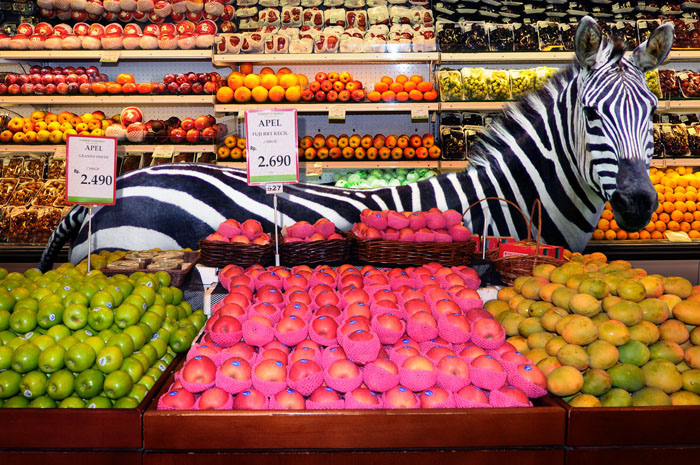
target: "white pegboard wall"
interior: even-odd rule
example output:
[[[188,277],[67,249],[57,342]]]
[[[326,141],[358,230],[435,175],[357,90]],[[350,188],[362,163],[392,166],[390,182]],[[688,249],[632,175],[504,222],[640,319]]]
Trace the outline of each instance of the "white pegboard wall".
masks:
[[[413,122],[408,113],[397,113],[388,112],[384,113],[370,113],[364,114],[346,113],[345,123],[330,122],[327,114],[299,114],[298,123],[299,136],[320,134],[327,135],[332,134],[336,135],[345,134],[375,135],[380,133],[385,135],[396,134],[396,135],[417,133],[422,134],[430,132],[430,124],[426,122]]]

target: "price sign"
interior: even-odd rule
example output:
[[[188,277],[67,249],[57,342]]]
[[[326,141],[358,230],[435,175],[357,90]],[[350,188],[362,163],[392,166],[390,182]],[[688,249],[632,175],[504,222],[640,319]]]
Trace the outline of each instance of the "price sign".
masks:
[[[107,137],[68,135],[66,143],[66,204],[103,205],[114,205],[116,193],[116,166],[117,144],[116,138]]]
[[[340,105],[334,105],[329,107],[329,120],[334,121],[340,121],[345,120],[346,114],[345,107]]]
[[[283,192],[283,184],[278,184],[274,183],[276,184],[266,184],[265,186],[266,190],[266,194],[278,194]]]
[[[298,169],[297,114],[295,109],[282,109],[278,110],[250,110],[245,112],[245,122],[248,184],[255,185],[273,183],[295,183],[299,181]]]
[[[55,148],[54,157],[58,159],[65,159],[66,157],[66,147],[64,146],[60,146]]]
[[[412,108],[411,109],[411,119],[414,120],[423,120],[428,119],[428,108],[425,106],[419,106],[419,105]]]
[[[103,51],[100,57],[100,62],[103,63],[115,63],[119,61],[120,55],[121,52],[117,50],[112,50],[108,51]]]

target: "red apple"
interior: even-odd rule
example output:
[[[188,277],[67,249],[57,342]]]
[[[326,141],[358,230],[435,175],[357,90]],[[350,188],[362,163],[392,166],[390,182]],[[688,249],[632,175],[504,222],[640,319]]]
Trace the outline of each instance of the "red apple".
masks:
[[[495,372],[505,372],[504,368],[499,361],[489,355],[481,355],[471,361],[471,367],[476,368],[494,371]]]
[[[200,397],[199,402],[199,406],[200,410],[214,410],[222,407],[231,399],[231,394],[218,387],[213,387],[203,392]]]
[[[297,331],[303,329],[307,323],[301,318],[293,315],[289,316],[286,316],[280,319],[276,326],[276,330],[282,333],[287,333],[293,331]]]
[[[289,387],[277,393],[274,397],[276,402],[286,410],[301,410],[305,409],[305,401],[303,396],[298,392]]]
[[[546,390],[547,383],[546,378],[541,369],[528,363],[528,364],[517,365],[517,371],[523,379],[525,379]]]
[[[437,366],[438,371],[442,373],[455,376],[466,379],[469,379],[469,367],[466,361],[453,355],[448,355],[441,358],[438,363]]]
[[[241,382],[248,381],[251,377],[251,367],[249,363],[246,359],[238,357],[232,357],[227,360],[221,365],[220,370],[223,375]]]
[[[331,388],[327,386],[320,386],[310,395],[309,400],[319,403],[331,403],[340,400],[340,396],[336,391]]]
[[[186,362],[183,368],[182,375],[184,380],[189,383],[211,384],[215,380],[216,372],[216,366],[212,360],[209,357],[197,355]]]
[[[169,407],[180,410],[186,410],[193,407],[196,400],[193,393],[181,388],[177,388],[170,391],[162,397],[162,403]]]
[[[335,320],[328,316],[324,315],[317,317],[312,320],[312,327],[315,332],[320,336],[327,339],[335,339],[337,332],[338,325]]]
[[[289,379],[293,381],[298,381],[313,375],[322,371],[320,366],[312,360],[304,359],[300,359],[291,365],[289,369]]]
[[[449,393],[444,389],[440,387],[435,386],[430,389],[423,391],[420,396],[420,400],[421,408],[435,408],[437,405],[441,404],[449,399]]]
[[[234,409],[245,410],[255,410],[264,409],[266,402],[266,397],[261,392],[254,389],[249,389],[244,391],[235,397],[234,402]]]
[[[392,388],[384,394],[384,402],[390,406],[396,408],[419,408],[419,400],[415,394],[403,386],[399,385]]]
[[[455,394],[468,401],[473,403],[485,405],[485,406],[489,404],[488,398],[485,392],[479,388],[475,386],[471,385],[467,385]]]
[[[384,328],[390,331],[401,331],[403,327],[400,319],[396,316],[390,313],[386,313],[377,316],[376,318],[378,323]]]
[[[365,387],[360,387],[355,389],[348,394],[346,394],[346,399],[349,394],[357,401],[363,404],[377,406],[381,403],[380,399],[376,393]]]
[[[285,365],[278,360],[266,359],[256,365],[254,372],[259,379],[270,382],[284,382],[286,379],[286,374]]]
[[[327,370],[328,374],[331,378],[338,379],[353,379],[360,375],[360,370],[356,364],[351,361],[347,359],[338,359],[331,363]]]
[[[398,375],[398,368],[395,363],[390,360],[386,358],[378,358],[367,365],[374,365],[385,370],[390,373],[394,375]]]
[[[483,355],[487,355],[485,350],[477,346],[472,343],[468,343],[461,351],[458,355],[468,361],[472,360],[478,357]]]
[[[472,326],[472,333],[480,337],[485,340],[498,340],[503,338],[505,333],[504,329],[497,321],[492,318],[484,318],[476,321]]]

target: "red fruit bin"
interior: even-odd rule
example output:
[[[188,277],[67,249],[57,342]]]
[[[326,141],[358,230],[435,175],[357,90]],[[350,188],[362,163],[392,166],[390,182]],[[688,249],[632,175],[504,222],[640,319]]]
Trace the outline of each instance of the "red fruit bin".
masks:
[[[698,418],[700,418],[700,406],[626,407],[573,407],[556,397],[553,401],[565,409],[567,418],[567,433],[566,444],[571,449],[567,451],[567,464],[612,463],[652,463],[695,462],[700,455]]]
[[[184,359],[184,353],[173,360],[137,408],[129,409],[35,409],[0,409],[0,455],[2,463],[55,463],[78,463],[84,461],[90,463],[105,462],[125,464],[131,463],[138,464],[142,463],[142,420],[146,407],[151,404],[155,396],[172,377],[172,369]]]
[[[350,257],[352,241],[346,233],[336,230],[337,233],[343,236],[343,239],[323,240],[313,241],[309,242],[305,241],[280,243],[279,250],[281,264],[287,266],[294,266],[304,264],[311,265],[324,264],[347,263]]]
[[[535,399],[535,407],[525,408],[439,409],[322,410],[285,411],[275,410],[184,411],[170,410],[158,410],[155,400],[144,414],[144,447],[147,458],[150,452],[164,460],[165,454],[173,454],[169,459],[174,464],[177,460],[174,456],[192,451],[239,454],[244,451],[257,450],[259,460],[272,460],[270,453],[299,450],[313,452],[374,451],[381,449],[423,449],[412,459],[426,458],[426,454],[458,448],[471,448],[472,455],[494,459],[493,463],[503,463],[511,459],[528,463],[563,463],[565,430],[564,409],[549,398]],[[301,461],[305,463],[322,463],[306,455]],[[403,452],[402,464],[412,454]],[[158,397],[167,392],[168,383],[161,390]]]

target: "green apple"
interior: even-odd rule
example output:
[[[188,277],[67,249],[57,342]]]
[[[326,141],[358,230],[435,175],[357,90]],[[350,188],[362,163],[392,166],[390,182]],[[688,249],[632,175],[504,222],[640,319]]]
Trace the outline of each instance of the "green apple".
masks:
[[[4,268],[0,267],[0,280],[1,280],[5,279],[8,274],[8,270]]]
[[[17,336],[12,332],[11,331],[6,329],[7,330],[4,330],[0,331],[0,345],[7,345],[7,343],[11,340]]]
[[[174,312],[175,316],[177,314],[176,307],[170,304],[163,305],[159,305],[155,304],[148,308],[149,313],[150,312],[155,313],[161,317],[163,320],[167,315],[168,317],[168,308],[172,308]]]
[[[126,396],[119,399],[114,403],[113,407],[121,409],[128,409],[137,408],[140,402],[132,397]]]
[[[134,344],[134,350],[140,350],[146,342],[146,336],[143,329],[141,327],[134,325],[123,328],[123,334],[127,334],[131,337]]]
[[[125,304],[130,304],[139,309],[139,316],[144,313],[149,307],[146,303],[145,299],[141,296],[133,293],[126,297],[122,303],[122,307]]]
[[[76,378],[74,386],[75,394],[84,399],[91,398],[101,393],[105,377],[101,371],[93,369],[89,369],[80,373]]]
[[[148,392],[148,388],[141,384],[133,384],[133,386],[127,397],[135,398],[139,403],[143,401]]]
[[[133,292],[134,286],[127,278],[116,279],[115,287],[120,290],[124,298],[128,297]]]
[[[148,370],[144,376],[149,376],[153,378],[153,379],[157,381],[163,373],[155,366]]]
[[[7,370],[0,373],[0,399],[8,399],[13,396],[17,395],[19,391],[19,387],[22,377],[20,374],[12,370]]]
[[[68,295],[63,299],[63,303],[64,307],[68,307],[72,304],[80,304],[86,306],[88,306],[91,300],[85,295],[78,291],[74,291]]]
[[[123,301],[125,297],[121,291],[119,287],[113,284],[110,284],[104,288],[102,292],[108,292],[112,296],[115,307],[118,307]]]
[[[30,403],[29,400],[22,396],[14,396],[3,403],[3,408],[28,408]]]
[[[67,368],[75,373],[78,373],[86,370],[94,364],[96,359],[96,354],[93,348],[87,343],[82,342],[72,345],[67,351],[65,355],[65,364]]]
[[[40,287],[40,288],[33,292],[31,297],[40,303],[43,298],[53,294],[51,290],[50,290],[45,287]]]
[[[118,334],[110,328],[109,328],[99,332],[97,336],[99,337],[106,343],[113,335]]]
[[[178,305],[166,304],[165,309],[165,315],[170,318],[177,321],[180,317],[180,308]]]
[[[0,309],[0,331],[4,331],[8,329],[10,326],[10,318],[11,314],[8,310],[2,309]]]
[[[155,312],[151,308],[142,315],[140,321],[146,324],[150,328],[152,332],[157,332],[161,327],[164,320],[162,316]]]
[[[90,337],[95,336],[96,333],[92,331],[86,326],[86,327],[74,332],[73,335],[75,337],[81,342],[83,342],[89,338]]]
[[[158,282],[161,287],[166,286],[170,286],[172,279],[171,275],[165,271],[156,271],[158,272],[154,273],[154,277],[158,280]]]
[[[199,332],[193,322],[187,318],[183,318],[179,320],[178,325],[179,329],[184,329],[191,333],[193,339]]]
[[[185,311],[187,316],[191,315],[192,313],[192,308],[190,304],[186,301],[182,301],[181,303],[180,301],[179,307],[183,308]]]
[[[142,362],[135,358],[131,356],[129,357],[125,358],[119,371],[123,371],[129,374],[131,378],[133,383],[137,382],[145,372]]]
[[[26,270],[23,274],[25,278],[34,278],[39,277],[42,275],[42,271],[37,268],[31,268]]]
[[[176,287],[172,287],[173,297],[172,305],[179,305],[183,300],[184,295],[182,290]]]
[[[152,273],[148,273],[139,277],[134,281],[135,287],[142,287],[140,286],[151,288],[155,293],[160,286],[158,280]]]
[[[43,298],[40,302],[40,306],[45,305],[52,303],[58,303],[62,305],[63,298],[56,294],[52,294]],[[58,283],[54,283],[52,284],[56,284]]]
[[[111,327],[114,321],[114,311],[106,307],[96,307],[91,310],[88,315],[88,323],[89,327],[98,332],[106,329]]]
[[[169,287],[160,287],[157,292],[158,296],[159,294],[163,300],[165,304],[171,304],[173,299],[173,293],[171,288]]]
[[[28,407],[31,408],[56,408],[57,406],[56,402],[52,399],[46,395],[44,395],[39,397],[33,398]]]
[[[78,287],[78,291],[82,294],[89,300],[100,290],[98,286],[90,282],[84,282]]]
[[[48,379],[46,375],[40,371],[35,370],[27,373],[23,376],[20,385],[20,393],[25,397],[30,399],[42,396],[47,392],[48,383]]]
[[[154,300],[154,304],[152,305],[156,305],[165,306],[166,304],[166,303],[162,296],[160,294],[156,293]]]
[[[37,313],[37,323],[39,327],[48,329],[62,322],[64,307],[60,302],[51,302],[44,304],[43,301]]]
[[[48,329],[47,334],[48,335],[54,338],[55,341],[57,342],[66,337],[71,335],[71,331],[63,324],[58,324]]]
[[[11,367],[12,357],[14,353],[13,349],[7,346],[0,346],[0,371],[6,370]]]
[[[66,369],[62,369],[52,374],[49,378],[47,392],[48,396],[55,400],[62,400],[68,397],[73,393],[75,378],[72,372]]]
[[[58,344],[62,346],[64,349],[68,350],[71,346],[80,342],[77,338],[71,335],[63,338],[58,341]]]
[[[129,357],[137,360],[141,363],[143,370],[144,374],[151,366],[149,360],[147,356],[141,352],[135,352]]]
[[[74,286],[74,285],[68,283],[72,280],[67,279],[63,279],[61,285],[62,283],[62,287],[59,287],[54,293],[59,296],[63,299],[69,295],[76,290]]]
[[[159,340],[163,342],[166,348],[166,349],[163,350],[167,350],[167,345],[169,341],[170,336],[170,332],[167,330],[163,328],[161,328],[157,333],[152,336],[151,341]]]
[[[134,324],[138,323],[141,316],[141,313],[138,308],[131,304],[125,302],[117,308],[114,312],[114,321],[119,328],[123,329],[129,326],[136,325]]]
[[[161,358],[161,361],[167,364],[170,364],[174,359],[176,355],[177,354],[172,353],[168,347],[168,350],[166,354]]]
[[[37,325],[37,312],[26,308],[15,311],[11,314],[9,323],[11,328],[15,333],[22,334],[32,331]]]
[[[108,408],[112,408],[112,402],[108,398],[103,395],[98,395],[86,401],[86,408],[99,409]]]
[[[102,307],[106,307],[112,309],[117,307],[115,300],[111,293],[110,293],[105,290],[101,290],[96,293],[90,300],[90,308]]]
[[[33,298],[29,297],[28,298],[24,298],[16,302],[14,309],[14,312],[21,309],[27,309],[31,310],[35,312],[39,309],[39,305],[38,301]]]
[[[141,284],[137,283],[131,295],[137,295],[143,297],[148,307],[154,304],[156,294],[156,290],[154,287]],[[150,280],[146,282],[151,282]]]
[[[134,347],[132,338],[128,334],[120,333],[121,334],[116,334],[109,339],[106,346],[115,346],[119,347],[122,353],[125,358],[129,356],[133,353]]]
[[[163,321],[161,328],[167,330],[170,335],[179,328],[177,319],[167,316]]]
[[[18,287],[11,290],[10,293],[15,299],[17,302],[23,299],[30,297],[32,292],[35,288],[28,283],[24,282],[21,287]]]
[[[199,332],[206,323],[207,317],[204,313],[202,309],[199,309],[188,316],[188,319],[193,322],[193,323]]]
[[[103,389],[107,397],[113,400],[126,396],[131,390],[133,386],[133,381],[131,376],[125,370],[116,370],[116,371],[109,373],[105,379]],[[133,362],[140,366],[137,361]]]
[[[41,352],[38,362],[38,367],[42,372],[51,374],[63,368],[64,366],[65,353],[66,351],[64,347],[59,344],[54,344]]]
[[[41,349],[32,342],[28,342],[14,350],[11,367],[15,372],[22,374],[37,369],[39,356],[41,353]]]
[[[151,342],[149,342],[140,349],[140,353],[143,353],[147,358],[149,362],[147,369],[154,364],[157,359],[158,361],[158,353],[157,349],[153,346]]]
[[[82,328],[87,324],[88,318],[88,310],[87,306],[80,304],[71,304],[65,308],[62,321],[65,326],[74,331],[76,331]]]
[[[136,324],[143,332],[146,340],[150,340],[152,337],[154,333],[150,327],[144,323],[140,322]]]
[[[41,334],[31,340],[33,343],[39,347],[41,351],[42,351],[51,346],[57,344],[51,336],[45,334],[41,335]]]
[[[124,357],[122,351],[118,346],[113,345],[104,347],[97,355],[97,368],[104,373],[110,373],[120,368],[123,362]]]
[[[142,385],[146,387],[147,391],[148,390],[152,389],[155,384],[156,380],[150,375],[146,374],[136,383]]]
[[[1,290],[0,293],[0,310],[12,311],[16,302],[13,296],[5,290]]]
[[[6,343],[6,347],[10,347],[13,351],[28,342],[26,338],[19,336],[15,336],[10,340]]]
[[[169,344],[176,353],[180,353],[185,352],[189,349],[193,341],[195,336],[191,332],[186,329],[179,328],[172,333],[171,334]]]
[[[84,341],[84,342],[88,344],[92,347],[96,354],[99,353],[106,344],[106,343],[103,339],[96,335],[90,337]]]
[[[78,409],[85,408],[85,404],[83,400],[76,396],[71,396],[64,399],[59,403],[58,408],[74,408]]]
[[[103,276],[97,276],[93,278],[91,278],[90,282],[94,285],[100,290],[104,289],[104,288],[110,284],[108,280]]]

